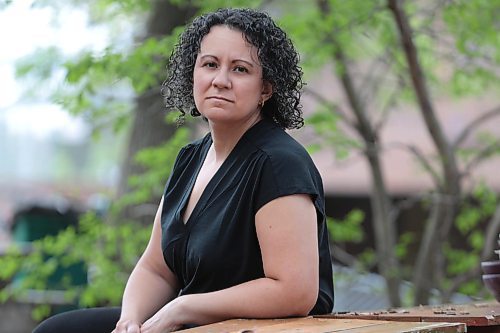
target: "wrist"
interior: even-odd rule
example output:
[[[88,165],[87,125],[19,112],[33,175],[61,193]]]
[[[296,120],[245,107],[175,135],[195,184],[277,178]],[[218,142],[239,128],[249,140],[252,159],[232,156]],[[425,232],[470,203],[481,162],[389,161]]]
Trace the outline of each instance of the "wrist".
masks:
[[[189,324],[193,321],[193,318],[191,317],[189,303],[190,299],[189,295],[183,295],[185,296],[180,296],[171,301],[169,304],[172,310],[173,318],[176,324],[180,325]]]
[[[123,307],[120,315],[119,322],[122,322],[127,321],[136,323],[141,324],[143,323],[144,319],[141,319],[140,316],[132,311],[125,311],[124,312]]]

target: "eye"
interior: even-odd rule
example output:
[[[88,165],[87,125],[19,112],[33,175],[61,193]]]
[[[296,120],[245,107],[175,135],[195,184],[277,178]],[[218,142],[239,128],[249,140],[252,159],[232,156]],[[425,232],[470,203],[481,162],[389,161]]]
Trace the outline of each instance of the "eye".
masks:
[[[203,62],[202,67],[215,68],[217,67],[217,64],[214,62],[212,61],[208,61],[204,63]]]
[[[235,72],[246,73],[248,72],[248,69],[246,67],[242,66],[237,66],[233,69]]]

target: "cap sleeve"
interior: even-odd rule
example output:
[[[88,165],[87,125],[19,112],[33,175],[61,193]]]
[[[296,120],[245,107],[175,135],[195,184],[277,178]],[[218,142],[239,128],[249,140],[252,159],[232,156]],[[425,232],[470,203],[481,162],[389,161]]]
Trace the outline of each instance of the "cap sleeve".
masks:
[[[263,164],[257,184],[257,189],[255,199],[255,213],[262,207],[269,202],[279,197],[296,194],[310,194],[318,212],[318,219],[322,219],[324,215],[324,195],[321,177],[309,155],[305,151],[299,150],[283,150],[267,156],[267,158]]]

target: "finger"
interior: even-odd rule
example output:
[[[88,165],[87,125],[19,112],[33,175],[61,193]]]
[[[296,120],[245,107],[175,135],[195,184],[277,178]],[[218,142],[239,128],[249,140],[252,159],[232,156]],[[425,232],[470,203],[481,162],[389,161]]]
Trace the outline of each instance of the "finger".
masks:
[[[145,333],[149,332],[150,329],[151,331],[152,322],[152,318],[150,318],[141,325],[140,330],[141,328],[140,333],[147,332]]]
[[[146,324],[148,323],[146,322],[142,324],[140,328],[140,333],[146,333],[150,332],[150,325]]]

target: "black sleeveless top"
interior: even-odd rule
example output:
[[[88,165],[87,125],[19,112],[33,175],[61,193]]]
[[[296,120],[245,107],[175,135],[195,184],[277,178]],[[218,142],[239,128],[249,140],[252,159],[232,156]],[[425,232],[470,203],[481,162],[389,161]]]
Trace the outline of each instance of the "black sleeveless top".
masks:
[[[208,184],[185,224],[182,217],[197,176],[212,142],[210,134],[182,148],[178,155],[171,174],[165,188],[161,219],[163,256],[168,266],[177,277],[181,288],[180,295],[209,292],[224,289],[251,280],[264,277],[262,259],[255,226],[255,215],[262,206],[278,197],[295,194],[310,194],[317,211],[319,249],[319,296],[311,314],[329,314],[333,307],[333,291],[332,264],[329,250],[324,208],[324,196],[321,177],[306,150],[283,130],[268,120],[261,120],[244,134]]]

